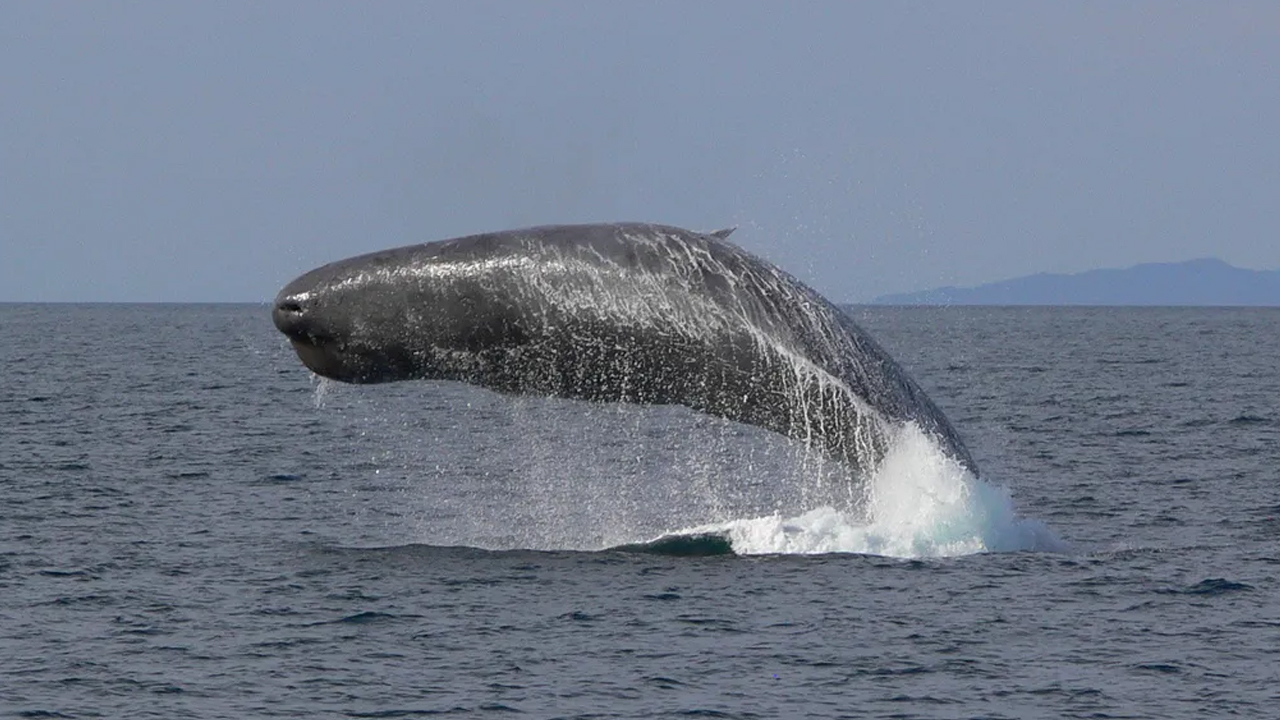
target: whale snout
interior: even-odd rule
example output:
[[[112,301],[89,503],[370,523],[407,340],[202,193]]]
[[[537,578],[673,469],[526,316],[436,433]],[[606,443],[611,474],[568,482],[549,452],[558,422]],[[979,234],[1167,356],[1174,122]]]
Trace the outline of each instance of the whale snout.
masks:
[[[323,314],[310,301],[307,292],[295,293],[283,292],[276,298],[272,312],[272,319],[277,328],[288,337],[293,348],[305,366],[319,375],[350,382],[352,371],[344,359],[343,344],[335,340],[319,316]]]
[[[309,310],[307,293],[281,293],[275,301],[272,313],[273,322],[280,331],[291,338],[297,340],[306,339],[315,340],[317,335],[314,320]]]

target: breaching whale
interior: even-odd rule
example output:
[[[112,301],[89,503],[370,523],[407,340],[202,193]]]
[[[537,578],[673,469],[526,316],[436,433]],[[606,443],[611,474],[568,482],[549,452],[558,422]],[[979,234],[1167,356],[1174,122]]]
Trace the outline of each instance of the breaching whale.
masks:
[[[290,282],[276,297],[272,317],[306,366],[319,375],[349,383],[372,383],[419,378],[461,381],[502,392],[642,404],[673,404],[782,433],[847,464],[856,474],[874,470],[885,453],[894,427],[911,421],[935,438],[945,451],[977,475],[970,454],[944,415],[893,359],[845,313],[787,273],[727,241],[731,229],[707,234],[656,224],[616,223],[546,226],[476,235],[365,254],[319,267]]]

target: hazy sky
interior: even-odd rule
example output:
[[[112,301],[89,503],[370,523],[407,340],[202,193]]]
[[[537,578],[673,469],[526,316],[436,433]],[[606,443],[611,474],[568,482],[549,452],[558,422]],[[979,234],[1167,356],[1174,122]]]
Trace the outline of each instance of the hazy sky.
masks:
[[[489,230],[558,222],[645,220],[707,230],[738,224],[736,242],[778,263],[838,302],[946,284],[970,285],[1040,271],[1060,272],[1213,256],[1250,268],[1280,268],[1280,3],[1156,2],[997,3],[733,2],[167,2],[7,2],[0,4],[0,300],[267,301],[288,279],[316,265],[361,252]]]

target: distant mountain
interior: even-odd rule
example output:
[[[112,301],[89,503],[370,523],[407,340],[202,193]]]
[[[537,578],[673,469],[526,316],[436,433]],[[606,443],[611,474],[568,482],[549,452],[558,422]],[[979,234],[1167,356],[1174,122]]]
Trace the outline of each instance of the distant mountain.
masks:
[[[1143,264],[1125,269],[1102,269],[1067,275],[1042,273],[968,288],[946,287],[912,293],[885,295],[872,300],[874,304],[925,305],[1134,305],[1157,306],[1280,306],[1280,270],[1262,271],[1237,268],[1217,259],[1199,259],[1180,263],[1159,263]]]

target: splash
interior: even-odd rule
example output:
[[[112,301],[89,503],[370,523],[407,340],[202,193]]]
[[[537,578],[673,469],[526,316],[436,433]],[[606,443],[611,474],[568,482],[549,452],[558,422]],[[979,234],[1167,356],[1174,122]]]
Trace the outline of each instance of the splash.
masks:
[[[736,520],[684,530],[674,536],[718,534],[727,538],[736,554],[786,554],[853,553],[907,558],[959,556],[987,552],[1039,551],[1062,552],[1068,547],[1039,521],[1017,517],[1008,491],[976,478],[942,450],[913,423],[898,428],[885,458],[868,483],[864,508],[856,513],[823,506],[793,517],[770,516]]]
[[[323,409],[330,395],[336,386],[336,382],[327,378],[312,373],[311,378],[314,386],[313,395],[313,404],[316,409]]]

